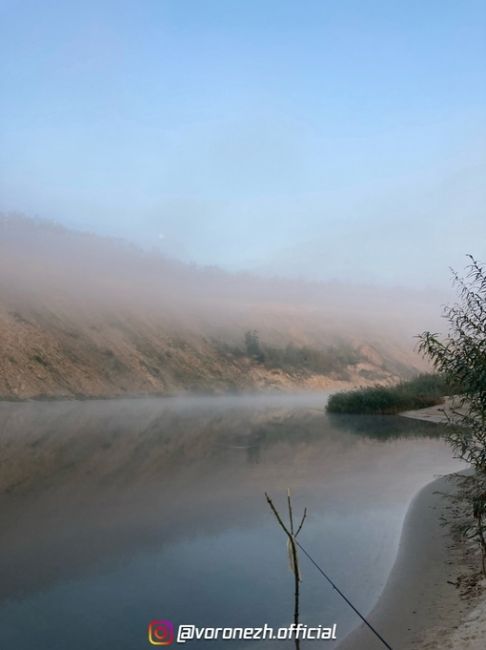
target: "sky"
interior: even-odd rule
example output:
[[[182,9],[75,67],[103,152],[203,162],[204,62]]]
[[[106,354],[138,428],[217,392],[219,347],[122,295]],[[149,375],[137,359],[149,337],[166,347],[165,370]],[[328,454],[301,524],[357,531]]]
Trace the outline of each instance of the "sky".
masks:
[[[30,1],[0,0],[0,209],[56,220],[69,226],[128,239],[186,261],[230,269],[303,278],[426,287],[449,284],[449,267],[463,268],[467,252],[486,259],[486,2],[482,0],[381,1],[377,0],[127,0]]]

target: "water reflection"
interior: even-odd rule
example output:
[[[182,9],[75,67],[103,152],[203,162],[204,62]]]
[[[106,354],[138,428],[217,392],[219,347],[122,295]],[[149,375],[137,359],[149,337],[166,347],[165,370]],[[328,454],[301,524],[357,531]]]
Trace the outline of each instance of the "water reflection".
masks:
[[[293,489],[297,509],[306,505],[311,513],[301,540],[328,568],[361,608],[369,609],[384,583],[395,553],[402,519],[410,496],[436,474],[458,469],[434,425],[404,418],[366,418],[324,415],[322,396],[309,395],[296,397],[244,398],[153,399],[87,402],[0,404],[0,648],[83,649],[114,647],[131,649],[146,648],[146,625],[152,617],[204,625],[287,625],[292,617],[292,578],[288,569],[285,544],[264,501],[264,490],[283,501],[287,486]],[[356,621],[309,566],[303,563],[303,621],[312,624],[338,623],[341,636]]]
[[[412,438],[416,437],[441,438],[441,427],[432,422],[390,415],[361,415],[329,414],[328,418],[330,425],[334,428],[358,435],[380,440],[386,440],[396,438]]]

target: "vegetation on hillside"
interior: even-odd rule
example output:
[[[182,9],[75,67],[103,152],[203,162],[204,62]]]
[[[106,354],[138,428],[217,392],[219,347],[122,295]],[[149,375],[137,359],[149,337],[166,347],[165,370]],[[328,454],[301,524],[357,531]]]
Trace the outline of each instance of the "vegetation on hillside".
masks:
[[[345,379],[347,369],[363,360],[359,352],[348,343],[342,342],[320,347],[314,347],[307,345],[301,346],[291,343],[285,346],[278,346],[262,342],[256,330],[250,330],[245,333],[243,345],[232,345],[218,343],[220,348],[236,357],[245,357],[261,365],[269,370],[281,370],[290,374],[298,372],[306,372],[325,375],[334,375]]]
[[[379,385],[335,394],[330,397],[327,406],[327,410],[332,413],[361,414],[395,414],[401,411],[422,408],[439,404],[443,401],[443,397],[451,392],[451,387],[444,378],[437,374],[422,374],[409,381],[404,381],[394,386],[386,387]]]

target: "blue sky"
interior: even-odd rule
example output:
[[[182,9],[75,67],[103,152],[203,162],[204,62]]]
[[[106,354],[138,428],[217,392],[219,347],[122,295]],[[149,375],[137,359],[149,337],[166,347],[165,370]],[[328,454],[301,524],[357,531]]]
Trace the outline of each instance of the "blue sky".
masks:
[[[192,262],[304,277],[415,285],[447,283],[449,265],[462,267],[467,251],[486,258],[486,3],[482,1],[376,1],[170,0],[43,2],[0,0],[0,70],[2,101],[0,107],[0,208],[54,219],[76,227],[124,237]]]

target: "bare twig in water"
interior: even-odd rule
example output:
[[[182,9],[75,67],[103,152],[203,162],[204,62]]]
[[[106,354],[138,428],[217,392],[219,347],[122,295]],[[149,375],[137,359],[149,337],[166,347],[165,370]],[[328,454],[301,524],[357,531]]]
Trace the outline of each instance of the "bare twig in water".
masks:
[[[296,627],[299,622],[300,588],[301,579],[298,558],[298,553],[297,549],[296,538],[301,530],[307,515],[307,508],[305,508],[303,516],[296,533],[294,530],[294,521],[290,490],[288,489],[287,499],[289,518],[289,527],[286,526],[267,492],[265,493],[266,499],[281,528],[287,536],[290,554],[291,568],[294,575],[294,623]],[[295,642],[296,650],[300,650],[300,640],[296,635]]]

